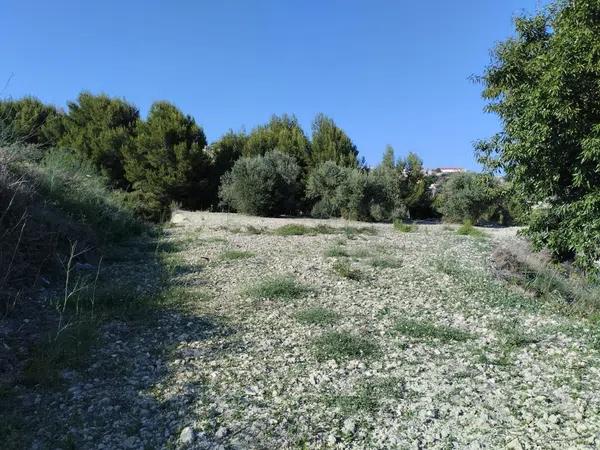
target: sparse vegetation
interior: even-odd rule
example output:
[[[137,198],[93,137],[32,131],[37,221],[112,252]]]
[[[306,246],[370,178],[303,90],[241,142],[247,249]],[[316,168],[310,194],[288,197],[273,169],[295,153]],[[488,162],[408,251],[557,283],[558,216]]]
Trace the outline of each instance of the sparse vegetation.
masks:
[[[346,226],[341,228],[341,231],[347,238],[352,239],[359,235],[377,235],[377,230],[373,227],[356,227]]]
[[[256,227],[254,226],[250,225],[245,228],[245,233],[247,234],[254,235],[258,235],[263,234],[267,231],[263,228]]]
[[[315,351],[315,355],[318,360],[322,361],[330,359],[338,360],[368,358],[374,355],[378,352],[378,345],[369,339],[347,332],[332,331],[325,333],[314,341]]]
[[[227,250],[229,251],[225,251],[221,256],[221,259],[226,260],[237,260],[251,258],[256,255],[253,253],[248,251],[232,250]]]
[[[395,220],[393,224],[395,230],[405,233],[408,233],[416,231],[416,227],[415,225],[406,223],[400,220]]]
[[[311,235],[320,234],[320,230],[315,227],[308,227],[304,225],[298,224],[287,224],[275,229],[273,233],[276,235],[283,236]],[[330,229],[322,229],[326,234],[330,234]]]
[[[399,258],[379,256],[371,259],[369,263],[372,267],[384,269],[389,268],[393,269],[394,268],[398,268],[402,267],[402,260]]]
[[[355,281],[361,281],[365,279],[365,274],[359,269],[355,268],[347,261],[339,260],[334,263],[332,267],[335,273],[342,277]]]
[[[414,152],[398,158],[390,145],[377,165],[371,152],[362,157],[349,135],[332,118],[317,113],[309,137],[294,114],[277,115],[250,130],[231,130],[209,143],[200,122],[168,101],[144,102],[145,117],[126,99],[84,91],[63,110],[32,97],[0,100],[0,447],[5,448],[319,448],[553,448],[598,446],[600,431],[598,410],[600,339],[600,0],[552,0],[547,6],[515,18],[515,35],[497,45],[481,78],[488,110],[501,118],[502,132],[475,145],[483,173],[454,168],[427,169]],[[258,47],[266,55],[279,55],[274,73],[290,93],[286,101],[302,98],[293,83],[321,73],[309,65],[345,61],[347,53],[318,48],[311,59],[289,39],[293,29],[280,35],[286,51]],[[197,52],[209,81],[240,77],[263,80],[259,93],[240,85],[248,99],[263,98],[265,104],[285,104],[268,93],[275,76],[265,78],[234,51],[217,58]],[[369,139],[380,130],[347,115],[343,121]],[[175,74],[174,62],[191,60],[183,46],[162,64]],[[341,107],[357,112],[364,103],[348,94]],[[232,108],[235,92],[224,94],[219,112]],[[305,14],[290,14],[282,24],[305,23]],[[17,36],[22,21],[12,20],[5,34]],[[191,28],[169,12],[166,23]],[[23,47],[35,26],[14,41]],[[223,119],[208,111],[211,129]],[[33,53],[8,51],[8,59]],[[176,33],[178,45],[192,40]],[[240,63],[228,73],[227,59]],[[384,117],[372,120],[407,125]],[[192,69],[177,81],[194,78]],[[331,87],[326,73],[321,87]],[[503,225],[527,225],[519,230]]]
[[[468,236],[480,238],[487,236],[484,232],[474,227],[472,221],[467,220],[455,231],[459,235]]]
[[[325,308],[319,307],[315,307],[300,311],[296,316],[301,323],[315,325],[330,325],[335,323],[339,320],[339,315],[335,312],[331,310]]]
[[[550,263],[541,258],[533,256],[525,250],[520,249],[520,254],[505,247],[500,247],[493,252],[492,256],[498,276],[511,284],[518,285],[545,303],[558,305],[561,310],[566,313],[592,318],[598,317],[600,313],[600,287],[588,282],[579,274],[575,272],[570,273],[558,266]]]
[[[310,290],[309,288],[299,283],[289,276],[277,276],[258,282],[245,290],[245,294],[256,299],[294,299],[305,296]]]
[[[439,325],[430,322],[407,319],[403,319],[396,322],[393,330],[405,336],[416,339],[434,339],[443,342],[451,342],[455,341],[460,342],[470,339],[472,336],[468,333],[459,329],[447,326]]]
[[[371,414],[376,413],[380,408],[385,400],[396,402],[405,397],[407,393],[406,385],[405,381],[394,378],[390,378],[376,381],[368,381],[363,383],[358,386],[353,394],[347,395],[337,396],[331,399],[333,404],[337,406],[346,414],[353,414],[360,412]]]
[[[347,250],[344,246],[340,245],[335,245],[327,250],[325,253],[326,258],[327,257],[348,257],[350,256]]]

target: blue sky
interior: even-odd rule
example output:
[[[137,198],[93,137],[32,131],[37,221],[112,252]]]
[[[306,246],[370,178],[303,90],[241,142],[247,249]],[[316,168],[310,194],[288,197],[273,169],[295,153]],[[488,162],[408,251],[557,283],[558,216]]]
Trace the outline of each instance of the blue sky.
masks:
[[[330,116],[348,133],[370,165],[378,162],[386,144],[391,144],[399,155],[415,150],[424,160],[426,167],[453,166],[476,168],[471,142],[498,131],[498,120],[482,112],[481,88],[467,80],[471,74],[480,74],[489,61],[489,51],[494,44],[512,34],[512,17],[522,11],[535,11],[537,0],[385,0],[254,0],[190,1],[124,0],[82,1],[2,0],[0,10],[0,88],[11,78],[1,96],[33,95],[62,107],[83,89],[123,97],[136,104],[144,115],[154,100],[169,99],[202,125],[210,142],[231,128],[248,130],[268,120],[273,113],[295,113],[308,134],[313,116],[320,111]]]

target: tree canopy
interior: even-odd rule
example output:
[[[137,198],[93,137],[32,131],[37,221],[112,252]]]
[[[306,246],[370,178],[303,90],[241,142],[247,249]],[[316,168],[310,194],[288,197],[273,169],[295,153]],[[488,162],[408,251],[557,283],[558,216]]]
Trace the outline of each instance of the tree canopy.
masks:
[[[63,114],[55,107],[51,105],[45,104],[35,97],[25,97],[17,100],[6,100],[0,101],[0,128],[5,139],[39,146],[45,148],[54,146],[62,134],[63,128]]]
[[[124,154],[126,177],[138,189],[152,195],[161,202],[172,200],[189,207],[197,207],[197,203],[203,198],[202,190],[206,188],[209,164],[207,155],[204,151],[206,140],[204,133],[191,116],[185,115],[175,106],[167,102],[162,101],[152,104],[146,121],[138,121],[135,144],[127,148]]]
[[[576,256],[579,262],[588,267],[600,258],[600,6],[599,0],[556,1],[543,13],[530,17],[522,16],[515,19],[516,35],[495,47],[491,64],[480,79],[484,86],[483,97],[489,100],[487,110],[498,115],[503,123],[503,131],[490,139],[478,143],[477,150],[481,161],[492,170],[503,171],[521,197],[535,204],[540,202],[546,213],[534,215],[540,220],[531,223],[530,234],[539,245],[548,245],[557,255],[565,257]]]
[[[59,141],[59,146],[71,149],[90,161],[100,170],[108,175],[110,179],[120,185],[125,185],[125,180],[123,166],[123,150],[132,145],[136,127],[139,117],[139,112],[137,108],[122,99],[112,98],[104,94],[94,95],[88,92],[82,92],[76,100],[68,103],[68,113],[64,119],[65,131]]]
[[[250,134],[244,148],[243,152],[244,156],[254,156],[263,155],[270,151],[276,151],[296,158],[301,167],[307,167],[310,159],[310,144],[296,117],[285,114],[281,116],[273,115],[271,119],[267,124],[256,127]]]
[[[358,151],[355,145],[342,129],[338,127],[332,119],[322,114],[318,114],[314,120],[312,127],[311,160],[313,166],[317,166],[327,161],[332,161],[339,165],[347,167],[356,167],[358,164]]]

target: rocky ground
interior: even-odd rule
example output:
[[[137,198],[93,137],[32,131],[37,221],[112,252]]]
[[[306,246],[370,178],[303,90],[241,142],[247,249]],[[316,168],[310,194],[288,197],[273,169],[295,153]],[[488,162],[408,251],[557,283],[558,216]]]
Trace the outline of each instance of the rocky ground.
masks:
[[[598,448],[600,444],[600,359],[586,321],[561,314],[557,308],[504,284],[493,276],[489,258],[494,247],[518,240],[513,229],[485,230],[486,237],[459,236],[451,226],[421,224],[413,232],[399,232],[390,225],[304,219],[266,219],[227,214],[181,212],[175,215],[167,238],[177,244],[172,252],[172,294],[182,298],[179,308],[171,308],[145,321],[107,323],[87,367],[64,372],[61,388],[23,392],[19,398],[31,414],[26,417],[33,448],[240,448],[473,448]],[[300,235],[278,235],[276,229],[289,223],[307,226],[315,233]]]

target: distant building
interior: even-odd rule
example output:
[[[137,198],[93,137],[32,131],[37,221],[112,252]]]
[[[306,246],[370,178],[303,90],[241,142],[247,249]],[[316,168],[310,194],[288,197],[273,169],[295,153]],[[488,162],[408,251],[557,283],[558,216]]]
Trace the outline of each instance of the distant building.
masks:
[[[443,168],[438,168],[433,171],[441,175],[453,174],[454,173],[460,173],[465,172],[465,169],[461,168],[456,168],[447,167]]]
[[[424,172],[428,175],[439,176],[443,176],[452,174],[457,173],[462,173],[466,171],[464,168],[448,167],[442,167],[444,168],[429,169]]]

